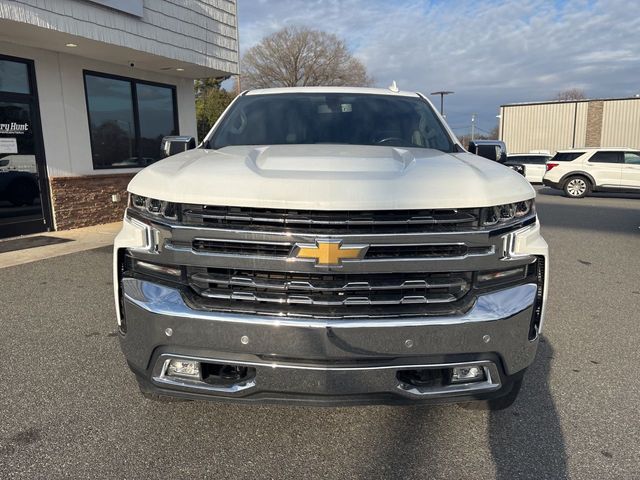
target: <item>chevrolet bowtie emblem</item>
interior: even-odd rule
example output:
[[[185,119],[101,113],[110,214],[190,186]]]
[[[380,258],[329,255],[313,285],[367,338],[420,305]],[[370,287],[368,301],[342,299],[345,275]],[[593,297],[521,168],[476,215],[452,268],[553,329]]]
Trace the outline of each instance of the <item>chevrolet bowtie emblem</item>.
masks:
[[[296,244],[292,256],[299,259],[316,259],[316,266],[337,266],[341,265],[343,259],[358,259],[363,257],[368,247],[367,245],[342,245],[342,242],[338,240],[332,241],[326,241],[318,240],[315,245],[311,244]]]

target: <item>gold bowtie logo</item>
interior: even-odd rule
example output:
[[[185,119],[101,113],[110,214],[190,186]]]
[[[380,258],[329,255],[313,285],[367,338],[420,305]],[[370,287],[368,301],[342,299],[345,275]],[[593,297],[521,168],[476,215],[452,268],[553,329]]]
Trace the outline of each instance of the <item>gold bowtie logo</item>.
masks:
[[[338,240],[334,241],[316,241],[316,245],[308,244],[297,244],[293,252],[293,257],[301,259],[316,259],[316,266],[337,266],[341,264],[343,259],[355,259],[362,258],[367,248],[367,245],[351,245],[343,246],[341,241]]]

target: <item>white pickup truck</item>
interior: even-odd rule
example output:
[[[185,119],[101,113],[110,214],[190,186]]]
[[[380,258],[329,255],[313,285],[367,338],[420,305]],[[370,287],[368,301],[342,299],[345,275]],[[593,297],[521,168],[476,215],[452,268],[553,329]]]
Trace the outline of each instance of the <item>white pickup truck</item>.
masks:
[[[541,236],[534,203],[535,192],[523,177],[503,165],[467,153],[430,103],[422,94],[365,88],[306,87],[246,91],[236,98],[198,147],[166,158],[138,173],[129,185],[130,203],[114,248],[115,299],[122,349],[144,395],[151,398],[221,399],[242,402],[279,402],[332,405],[382,403],[468,402],[493,409],[505,408],[515,401],[525,370],[534,359],[543,322],[548,273],[547,245]],[[194,146],[192,137],[166,138],[162,147],[169,153]]]

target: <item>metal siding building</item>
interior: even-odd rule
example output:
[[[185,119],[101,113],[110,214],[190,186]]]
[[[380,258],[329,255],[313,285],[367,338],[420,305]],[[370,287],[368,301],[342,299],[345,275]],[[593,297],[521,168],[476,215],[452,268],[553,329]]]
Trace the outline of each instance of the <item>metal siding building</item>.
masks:
[[[500,106],[500,139],[505,142],[510,153],[527,153],[533,150],[547,150],[553,154],[558,150],[585,147],[623,147],[640,148],[640,97],[617,99],[603,99],[512,104],[508,104]]]
[[[160,136],[174,134],[197,136],[193,79],[234,75],[239,71],[236,0],[0,0],[0,237],[47,230],[81,227],[120,219],[126,202],[126,186],[134,174],[160,157]]]
[[[629,100],[612,100],[604,102],[604,107],[602,127],[602,139],[601,141],[603,146],[618,146],[640,148],[640,98]]]

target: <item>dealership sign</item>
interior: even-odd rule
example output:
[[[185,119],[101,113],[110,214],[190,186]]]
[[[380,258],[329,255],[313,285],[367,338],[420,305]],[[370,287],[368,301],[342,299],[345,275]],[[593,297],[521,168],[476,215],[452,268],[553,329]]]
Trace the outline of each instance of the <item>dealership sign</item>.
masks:
[[[0,123],[0,134],[17,135],[21,135],[26,133],[29,131],[29,127],[28,123],[22,123],[13,122],[9,123]]]

